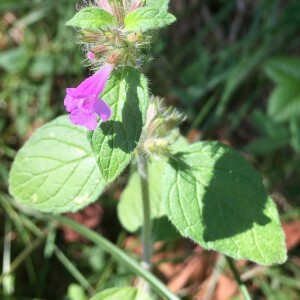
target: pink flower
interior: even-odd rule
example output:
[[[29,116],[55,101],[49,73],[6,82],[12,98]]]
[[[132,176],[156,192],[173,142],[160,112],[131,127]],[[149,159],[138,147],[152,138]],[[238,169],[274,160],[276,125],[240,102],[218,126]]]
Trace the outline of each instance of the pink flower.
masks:
[[[75,125],[85,126],[88,130],[95,130],[98,123],[96,115],[98,115],[103,122],[105,122],[110,118],[111,114],[111,109],[103,100],[99,99],[99,95],[103,92],[108,79],[114,67],[112,64],[106,63],[100,70],[90,77],[85,80],[76,88],[67,88],[66,91],[67,94],[64,100],[64,104],[67,111],[71,113],[69,117],[72,123]]]

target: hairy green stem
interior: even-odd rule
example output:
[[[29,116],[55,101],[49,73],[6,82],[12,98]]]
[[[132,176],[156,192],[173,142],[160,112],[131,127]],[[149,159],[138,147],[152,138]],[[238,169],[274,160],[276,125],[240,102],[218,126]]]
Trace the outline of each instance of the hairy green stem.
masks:
[[[227,259],[228,264],[234,275],[234,277],[244,298],[246,300],[251,300],[251,297],[246,286],[243,281],[242,281],[238,271],[232,259],[226,256],[226,261]]]
[[[142,259],[142,267],[150,272],[151,268],[152,246],[152,225],[150,205],[149,191],[148,178],[148,174],[147,161],[145,155],[138,155],[138,170],[140,178],[142,194],[143,217],[142,236],[142,252],[143,250]],[[149,294],[151,293],[150,285],[146,282],[142,282],[142,287],[145,292]]]
[[[74,230],[87,238],[105,251],[111,254],[115,259],[121,263],[135,274],[145,279],[157,293],[161,295],[164,299],[169,300],[179,300],[179,298],[170,291],[161,281],[148,271],[142,268],[135,260],[130,257],[123,251],[117,247],[109,241],[98,234],[78,223],[66,217],[61,216],[57,215],[53,215],[48,218],[56,220],[62,224],[70,227]]]
[[[140,154],[138,162],[138,170],[140,177],[142,192],[143,217],[142,238],[143,260],[142,258],[143,263],[142,264],[145,269],[151,270],[152,245],[152,225],[149,194],[148,178],[148,174],[147,161],[145,156],[141,155]]]

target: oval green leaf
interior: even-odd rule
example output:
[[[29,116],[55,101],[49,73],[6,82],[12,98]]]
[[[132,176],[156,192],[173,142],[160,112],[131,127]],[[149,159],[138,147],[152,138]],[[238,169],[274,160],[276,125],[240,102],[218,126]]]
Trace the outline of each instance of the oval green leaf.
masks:
[[[106,11],[102,9],[95,7],[88,7],[81,10],[70,20],[66,23],[67,26],[71,26],[87,30],[95,30],[103,28],[105,28],[108,26],[117,24],[116,23],[116,19],[113,15]]]
[[[139,72],[133,68],[125,67],[114,72],[108,82],[104,92],[101,97],[112,108],[112,115],[109,121],[100,124],[96,130],[89,133],[88,136],[103,178],[108,183],[116,179],[129,163],[132,158],[132,154],[140,138],[141,132],[144,125],[148,106],[148,86],[146,78]]]
[[[289,122],[291,119],[300,117],[300,82],[296,83],[290,82],[292,83],[287,83],[280,85],[273,92],[269,99],[268,106],[268,115],[274,118],[274,120],[281,122]]]
[[[152,7],[156,8],[160,10],[168,10],[168,8],[170,0],[147,0],[146,3],[148,7]]]
[[[10,193],[22,204],[35,209],[46,212],[60,213],[70,211],[76,211],[86,206],[97,199],[103,190],[104,184],[94,156],[90,146],[86,138],[86,130],[71,124],[67,116],[62,116],[38,129],[18,153],[13,164],[10,174],[9,182]]]
[[[265,70],[266,72],[269,76],[271,78],[276,82],[282,84],[288,83],[293,83],[300,82],[300,58],[298,57],[287,56],[284,56],[280,57],[274,57],[268,60],[265,66]]]
[[[173,23],[177,19],[173,15],[167,12],[167,10],[154,8],[142,7],[144,8],[137,9],[127,15],[124,20],[125,24],[125,29],[129,31],[133,31],[135,32],[140,31],[144,32],[150,30],[158,29],[164,27]]]
[[[286,260],[286,251],[283,232],[280,223],[276,207],[272,200],[267,194],[259,174],[246,160],[235,151],[228,147],[217,142],[202,142],[190,146],[177,156],[175,160],[170,161],[170,165],[166,169],[164,179],[162,183],[163,191],[162,197],[168,216],[183,236],[190,238],[205,248],[218,251],[237,259],[248,259],[263,265],[282,263]]]

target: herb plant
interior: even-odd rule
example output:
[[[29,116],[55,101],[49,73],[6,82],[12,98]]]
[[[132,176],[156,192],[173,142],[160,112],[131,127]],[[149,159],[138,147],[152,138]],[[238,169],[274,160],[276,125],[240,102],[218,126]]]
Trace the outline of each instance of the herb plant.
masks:
[[[242,155],[230,147],[217,141],[202,141],[190,145],[184,137],[180,135],[179,126],[185,117],[175,109],[165,106],[163,99],[150,95],[148,82],[142,68],[151,61],[149,52],[156,30],[175,22],[175,17],[168,12],[168,0],[122,0],[100,0],[81,9],[66,25],[76,28],[78,42],[85,51],[86,64],[94,73],[75,88],[67,88],[64,103],[69,116],[61,116],[38,129],[18,153],[10,173],[10,192],[21,205],[50,214],[46,216],[69,226],[88,237],[145,280],[144,292],[131,288],[106,290],[91,299],[147,299],[150,286],[166,299],[178,299],[150,272],[153,240],[153,225],[159,218],[167,217],[183,237],[189,238],[206,249],[217,251],[235,259],[247,259],[262,265],[282,264],[287,259],[284,237],[276,207],[266,190],[261,176]],[[118,215],[123,226],[129,231],[135,232],[141,229],[143,250],[142,266],[104,238],[65,217],[58,215],[65,212],[74,212],[97,200],[110,183],[116,180],[130,163],[132,172],[118,207]],[[238,282],[246,298],[250,296],[243,284]],[[229,258],[230,265],[234,271],[234,264]],[[274,104],[269,111],[275,111]]]

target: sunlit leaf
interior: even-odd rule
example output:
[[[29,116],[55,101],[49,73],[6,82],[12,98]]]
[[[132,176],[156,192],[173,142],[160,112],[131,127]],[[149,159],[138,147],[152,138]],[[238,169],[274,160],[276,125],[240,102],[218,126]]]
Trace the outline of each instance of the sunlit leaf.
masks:
[[[72,125],[66,116],[62,116],[38,129],[18,153],[12,167],[9,180],[10,186],[10,193],[21,203],[25,205],[42,211],[58,213],[69,211],[75,211],[86,206],[97,199],[103,190],[104,184],[94,156],[86,137],[86,129]]]
[[[259,174],[243,157],[229,147],[217,142],[201,142],[184,149],[177,156],[177,160],[171,160],[169,165],[165,172],[165,176],[162,182],[163,192],[163,200],[168,216],[183,236],[190,238],[205,248],[215,250],[237,259],[248,259],[264,265],[283,263],[286,259],[286,252],[283,234],[275,204],[267,194]]]
[[[173,15],[169,13],[165,10],[161,10],[154,8],[142,7],[144,8],[137,9],[127,15],[125,19],[125,29],[129,31],[146,31],[160,28],[172,24],[177,19]]]

